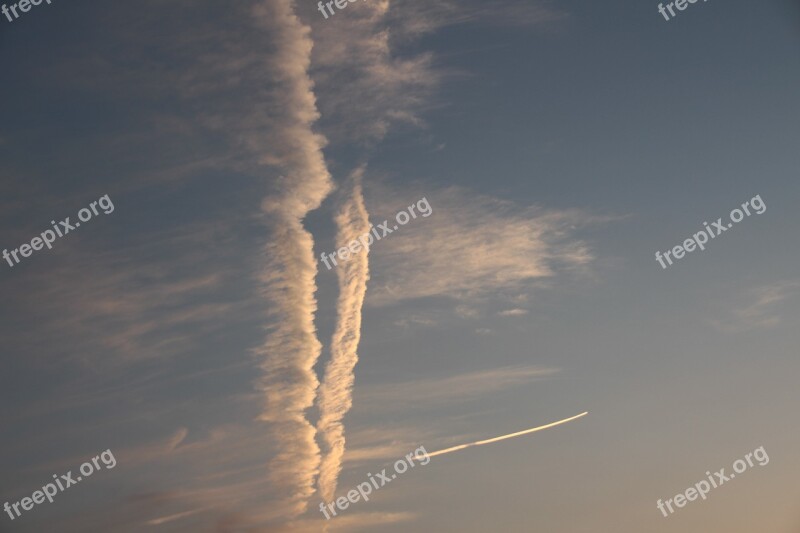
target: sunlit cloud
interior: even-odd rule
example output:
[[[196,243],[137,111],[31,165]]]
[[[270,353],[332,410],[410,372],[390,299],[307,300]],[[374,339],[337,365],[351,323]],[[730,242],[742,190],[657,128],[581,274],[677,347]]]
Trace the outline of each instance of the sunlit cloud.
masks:
[[[278,182],[276,191],[265,198],[262,206],[269,231],[269,241],[264,250],[264,268],[259,276],[264,296],[271,306],[269,333],[264,343],[254,350],[263,374],[257,385],[264,395],[264,409],[258,418],[268,423],[272,437],[278,444],[278,452],[270,463],[267,474],[273,485],[285,492],[282,505],[288,518],[297,517],[305,511],[319,470],[320,451],[315,439],[316,430],[306,417],[306,411],[314,404],[318,383],[314,367],[321,352],[321,344],[317,338],[314,320],[317,304],[315,296],[317,267],[313,246],[313,237],[303,226],[303,221],[309,212],[317,208],[334,186],[321,152],[326,140],[312,130],[312,126],[318,118],[312,82],[308,74],[313,43],[306,28],[293,12],[293,3],[277,0],[258,3],[252,14],[259,26],[274,37],[276,51],[270,62],[272,79],[279,89],[274,92],[281,106],[272,108],[280,127],[273,143],[263,145],[262,163],[281,168],[287,177]],[[253,141],[247,135],[243,141]]]
[[[376,0],[349,4],[346,14],[328,21],[321,17],[313,3],[305,6],[304,17],[311,24],[316,45],[313,54],[313,74],[320,87],[320,107],[324,116],[323,123],[335,142],[354,142],[369,144],[384,138],[393,126],[408,125],[417,128],[425,128],[424,111],[441,104],[436,98],[436,90],[449,80],[467,74],[449,69],[430,52],[409,52],[409,45],[422,37],[450,26],[474,22],[483,24],[524,27],[536,26],[564,18],[566,14],[544,2],[525,2],[502,0],[489,6],[479,1],[455,2],[448,0],[426,1],[404,0]]]
[[[523,316],[529,314],[529,310],[516,308],[514,309],[510,309],[501,311],[497,313],[500,316]]]
[[[606,220],[577,210],[550,210],[477,194],[462,188],[452,187],[448,189],[424,192],[433,209],[433,214],[423,221],[403,227],[374,246],[372,262],[374,267],[367,305],[382,306],[423,298],[444,297],[454,299],[461,310],[469,303],[474,307],[482,298],[518,298],[519,294],[550,282],[560,274],[578,273],[589,268],[594,256],[588,245],[576,235],[579,228]],[[378,193],[367,202],[376,220],[390,217],[405,205],[385,202],[383,193]]]
[[[319,416],[318,427],[324,446],[318,486],[323,500],[331,501],[334,496],[345,450],[345,440],[343,419],[352,406],[352,395],[355,378],[354,372],[358,359],[357,350],[361,335],[362,309],[369,277],[368,250],[363,250],[346,261],[341,262],[336,269],[339,289],[336,326],[331,342],[331,357],[325,369],[325,375],[319,391]],[[345,247],[362,235],[370,231],[369,217],[364,204],[361,186],[363,167],[353,177],[351,189],[336,218],[337,229],[336,249]]]

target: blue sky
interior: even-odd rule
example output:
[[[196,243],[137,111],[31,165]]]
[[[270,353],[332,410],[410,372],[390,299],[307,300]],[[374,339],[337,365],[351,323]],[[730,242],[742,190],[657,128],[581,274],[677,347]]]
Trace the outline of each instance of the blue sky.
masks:
[[[65,3],[37,5],[13,23],[0,17],[0,162],[0,248],[13,250],[107,193],[115,207],[12,267],[0,262],[2,362],[0,377],[0,503],[15,502],[109,448],[118,462],[12,520],[3,512],[0,531],[418,532],[563,531],[790,533],[800,527],[794,474],[800,466],[795,412],[800,278],[797,271],[798,169],[800,9],[795,2],[697,2],[666,22],[653,2],[464,2],[356,1],[325,20],[312,3],[275,0],[213,2]],[[538,433],[432,458],[327,523],[317,508],[328,492],[340,496],[421,445],[429,452],[543,425],[587,411],[587,417]],[[338,269],[328,270],[318,258],[425,197],[431,216],[417,217]],[[757,466],[665,519],[656,505],[763,445],[770,464]],[[654,258],[759,194],[767,207],[664,270]]]

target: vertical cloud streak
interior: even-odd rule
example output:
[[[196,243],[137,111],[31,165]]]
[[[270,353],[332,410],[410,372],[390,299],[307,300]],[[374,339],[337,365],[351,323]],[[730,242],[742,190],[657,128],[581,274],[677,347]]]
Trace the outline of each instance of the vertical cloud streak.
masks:
[[[322,460],[318,485],[323,500],[333,501],[345,449],[345,442],[343,418],[352,406],[352,396],[354,381],[354,369],[358,360],[357,350],[361,334],[361,315],[369,274],[368,253],[363,249],[345,262],[340,262],[337,268],[339,295],[337,306],[337,322],[331,343],[331,358],[327,366],[319,398],[320,417],[318,427],[326,450]],[[351,191],[336,218],[337,229],[336,248],[346,247],[352,241],[371,230],[361,188],[361,177],[363,173],[362,167],[355,172]]]
[[[311,79],[308,74],[312,45],[308,28],[302,24],[293,11],[294,3],[289,0],[268,0],[257,5],[253,11],[254,18],[276,36],[276,53],[270,61],[276,87],[269,92],[280,96],[280,104],[269,110],[277,122],[276,143],[266,146],[260,162],[280,168],[287,175],[279,180],[276,191],[263,201],[262,208],[272,233],[265,249],[265,265],[260,275],[263,295],[270,305],[273,322],[265,342],[254,351],[261,361],[262,376],[257,386],[265,395],[265,404],[259,419],[268,422],[278,451],[268,467],[270,482],[274,488],[284,494],[281,505],[285,518],[294,518],[305,512],[308,500],[314,491],[314,481],[319,469],[320,453],[315,438],[315,428],[308,422],[305,412],[314,402],[318,381],[313,368],[322,350],[314,324],[317,265],[313,255],[313,237],[303,226],[303,220],[310,211],[317,208],[332,189],[332,181],[321,152],[326,140],[313,132],[312,125],[319,117]]]

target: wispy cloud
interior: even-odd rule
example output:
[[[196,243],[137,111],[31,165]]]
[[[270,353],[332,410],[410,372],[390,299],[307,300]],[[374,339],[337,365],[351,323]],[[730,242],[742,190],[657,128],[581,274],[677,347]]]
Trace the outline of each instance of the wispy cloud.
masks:
[[[510,309],[497,312],[499,316],[523,316],[529,314],[529,311],[525,309],[516,308],[514,309]]]
[[[316,44],[313,57],[314,77],[320,87],[320,106],[324,116],[323,126],[336,142],[355,142],[361,144],[372,144],[385,136],[392,125],[401,123],[421,125],[420,111],[430,104],[430,98],[442,79],[443,70],[435,67],[431,53],[401,54],[392,40],[393,30],[387,28],[395,4],[387,0],[351,3],[346,13],[329,21],[323,20],[318,13],[307,15],[312,24]]]
[[[304,16],[312,26],[316,46],[313,55],[314,77],[320,87],[320,107],[323,112],[325,130],[331,134],[335,142],[354,141],[368,144],[383,138],[393,125],[408,124],[417,127],[424,126],[423,112],[437,104],[435,92],[447,79],[464,75],[447,68],[429,52],[410,51],[411,45],[421,37],[449,26],[467,23],[527,27],[555,21],[564,17],[564,12],[551,7],[549,3],[512,0],[501,0],[490,5],[478,1],[456,2],[448,0],[427,1],[411,0],[376,0],[349,4],[347,10],[329,20],[323,19],[312,4],[308,4]]]
[[[373,251],[374,274],[367,303],[376,307],[425,297],[450,297],[463,306],[465,301],[471,304],[487,296],[505,296],[513,298],[561,272],[579,271],[588,267],[594,257],[588,246],[575,235],[580,227],[603,220],[577,210],[550,210],[532,206],[521,206],[509,201],[474,193],[461,188],[452,187],[444,190],[425,192],[434,213],[422,223],[407,226],[376,244]],[[390,216],[399,209],[376,198],[371,210],[383,216]]]
[[[185,353],[197,345],[199,336],[189,328],[199,327],[207,334],[219,332],[233,315],[249,307],[252,303],[237,298],[236,281],[245,271],[230,261],[225,245],[231,243],[231,221],[220,217],[213,224],[200,220],[191,225],[128,237],[124,247],[112,242],[106,250],[99,250],[78,240],[62,243],[61,248],[37,259],[40,263],[23,266],[29,270],[20,273],[21,279],[6,294],[7,298],[18,300],[17,316],[34,316],[41,334],[34,337],[13,334],[5,340],[11,344],[27,346],[36,345],[39,353],[68,352],[60,361],[82,364],[95,369],[120,368],[151,359],[166,358]],[[209,247],[211,241],[216,242],[218,252],[211,261],[203,251]]]
[[[320,520],[299,520],[287,526],[275,529],[267,529],[255,531],[254,533],[319,533],[324,528],[332,532],[349,532],[374,531],[381,526],[411,522],[417,519],[417,515],[409,512],[375,512],[371,513],[356,513],[342,514],[329,522],[320,516]]]
[[[364,386],[357,391],[357,396],[366,409],[386,410],[395,409],[408,409],[417,405],[435,405],[465,400],[523,385],[555,375],[559,370],[535,366],[508,366],[495,369],[476,371],[446,377],[419,379],[407,382],[371,385]]]
[[[409,329],[413,326],[430,327],[434,327],[439,323],[435,318],[423,316],[421,313],[413,313],[395,321],[394,325],[404,329]]]
[[[357,350],[361,335],[362,309],[369,277],[368,253],[365,249],[337,267],[339,287],[336,327],[331,342],[331,357],[326,367],[324,379],[319,392],[319,418],[318,427],[325,446],[320,469],[319,487],[322,498],[327,501],[333,500],[345,450],[345,440],[343,419],[352,406],[352,394],[354,382],[354,371],[358,358]],[[336,218],[337,228],[336,248],[345,247],[359,236],[370,231],[368,214],[364,205],[361,186],[363,167],[353,177],[352,187]]]
[[[444,0],[416,2],[412,0],[401,0],[396,3],[395,15],[403,36],[414,36],[430,33],[440,28],[453,25],[472,23],[484,25],[511,27],[533,27],[551,23],[564,19],[568,16],[566,11],[553,6],[551,1],[496,0],[490,4],[476,1],[459,2],[451,0]]]
[[[728,308],[717,317],[709,320],[721,330],[731,332],[744,331],[752,329],[767,328],[778,326],[782,321],[781,304],[800,292],[800,281],[781,281],[774,283],[756,287],[742,292],[738,294]]]

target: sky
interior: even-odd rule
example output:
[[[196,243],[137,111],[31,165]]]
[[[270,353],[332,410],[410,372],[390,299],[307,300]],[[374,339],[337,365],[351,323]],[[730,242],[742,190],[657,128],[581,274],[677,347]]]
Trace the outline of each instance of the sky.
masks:
[[[798,399],[800,302],[798,259],[800,136],[800,2],[696,1],[667,21],[655,2],[508,0],[355,0],[325,17],[313,2],[283,0],[84,2],[51,1],[0,19],[0,249],[9,253],[0,260],[0,505],[18,504],[0,512],[0,532],[416,532],[800,532]],[[676,497],[722,469],[738,475],[681,507]],[[70,472],[75,482],[39,504],[35,493]],[[719,220],[724,228],[700,249],[684,242]],[[373,483],[369,499],[347,500],[349,492]],[[361,237],[370,249],[339,252]],[[410,455],[417,463],[403,473],[396,466]],[[382,487],[376,475],[384,470],[397,475]],[[732,209],[750,210],[728,228]]]

